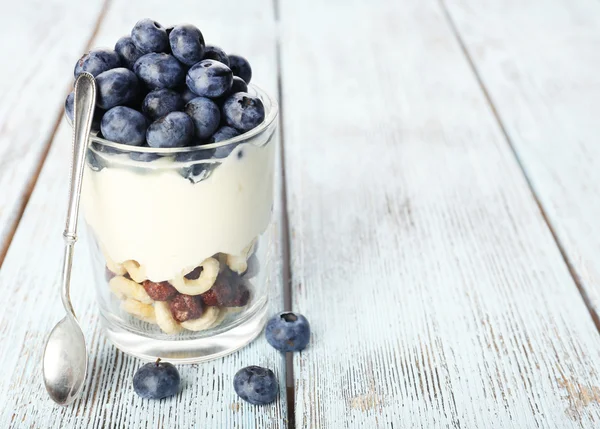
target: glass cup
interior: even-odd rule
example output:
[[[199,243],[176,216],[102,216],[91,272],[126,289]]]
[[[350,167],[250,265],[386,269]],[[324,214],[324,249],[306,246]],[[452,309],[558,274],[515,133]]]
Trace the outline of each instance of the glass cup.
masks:
[[[271,236],[269,227],[273,205],[274,163],[278,109],[277,103],[255,85],[249,90],[262,99],[266,114],[264,122],[253,130],[227,141],[199,146],[170,149],[134,147],[107,141],[91,135],[81,199],[83,212],[88,228],[94,278],[103,326],[109,339],[124,352],[149,360],[159,357],[180,362],[199,362],[228,354],[246,345],[261,332],[265,322],[269,291]]]

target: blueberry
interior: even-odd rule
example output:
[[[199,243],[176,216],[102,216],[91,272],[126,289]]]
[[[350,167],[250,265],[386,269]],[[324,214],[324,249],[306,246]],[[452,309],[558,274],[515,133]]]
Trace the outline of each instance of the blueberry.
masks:
[[[243,57],[236,55],[229,55],[229,61],[230,67],[234,75],[239,77],[243,79],[249,85],[252,75],[252,70],[250,65],[248,61]]]
[[[171,112],[176,111],[182,111],[184,104],[182,97],[175,91],[168,89],[158,89],[149,93],[145,98],[142,105],[142,110],[145,115],[154,120],[166,115]]]
[[[74,91],[73,91],[68,94],[68,95],[65,101],[65,111],[68,117],[72,122],[73,120],[74,106]]]
[[[184,104],[186,104],[193,99],[199,96],[193,92],[186,86],[185,87],[185,88],[180,91],[181,96],[184,102]]]
[[[101,132],[105,139],[115,142],[135,146],[141,146],[145,141],[145,137],[148,124],[146,118],[139,112],[126,106],[117,106],[107,111],[104,115],[101,124]]]
[[[99,171],[103,169],[104,167],[104,163],[100,160],[98,156],[90,150],[88,150],[86,155],[86,159],[89,166],[93,171]]]
[[[218,61],[228,66],[229,66],[229,58],[225,52],[221,48],[211,45],[206,45],[205,47],[203,59],[210,59]]]
[[[126,104],[135,100],[139,90],[139,83],[135,74],[131,71],[125,68],[116,68],[103,72],[96,77],[97,93],[97,106],[103,109],[107,110],[113,107]]]
[[[180,382],[180,376],[176,368],[171,363],[161,362],[159,358],[155,363],[147,363],[137,370],[133,379],[133,386],[136,393],[141,397],[145,399],[160,399],[174,395],[178,393]]]
[[[232,85],[229,91],[224,95],[218,98],[213,100],[220,106],[224,106],[223,105],[227,98],[235,93],[240,92],[248,92],[248,87],[246,83],[240,78],[234,75]]]
[[[108,70],[120,67],[121,63],[120,59],[116,52],[108,49],[95,49],[82,56],[77,62],[74,69],[74,77],[77,78],[81,73],[86,72],[90,73],[95,77]]]
[[[219,126],[220,120],[220,111],[218,106],[210,99],[203,97],[198,97],[191,100],[185,107],[185,111],[193,120],[195,127],[195,136],[200,139],[205,139],[211,136]]]
[[[256,366],[248,366],[238,371],[234,377],[234,388],[237,394],[244,400],[255,405],[263,405],[268,404],[276,400],[279,392],[278,382],[272,370]]]
[[[138,78],[139,85],[138,86],[138,92],[136,96],[133,100],[124,104],[125,106],[130,107],[141,112],[142,112],[143,102],[145,98],[149,92],[146,90],[145,85],[141,82],[140,82]]]
[[[71,122],[73,122],[74,100],[74,92],[72,91],[67,97],[65,101],[65,111],[67,115]],[[96,107],[94,113],[94,117],[93,115],[91,130],[96,131],[100,130],[100,123],[103,116],[105,112],[103,109]]]
[[[137,22],[131,32],[131,36],[134,43],[139,50],[144,53],[159,52],[164,52],[168,50],[169,46],[169,39],[165,28],[155,21],[147,18]]]
[[[120,154],[124,153],[124,151],[107,145],[103,143],[94,141],[95,142],[92,142],[90,146],[99,154],[100,153],[110,155]],[[100,132],[98,132],[97,137],[100,138],[105,139],[100,130]]]
[[[283,352],[291,352],[303,350],[308,344],[310,337],[310,325],[306,318],[300,314],[291,312],[283,312],[271,318],[267,323],[265,330],[266,338],[270,345]]]
[[[209,140],[209,143],[214,143],[224,141],[235,137],[240,134],[238,131],[231,127],[227,126],[223,126],[212,135]],[[214,157],[220,159],[228,157],[231,152],[239,145],[237,144],[226,144],[215,149]]]
[[[240,135],[239,131],[229,126],[224,126],[220,128],[210,137],[209,142],[214,143],[219,142],[230,139]]]
[[[243,92],[239,92],[232,95],[224,102],[222,112],[225,118],[227,124],[243,132],[251,130],[260,124],[265,119],[265,112],[263,103],[259,98]]]
[[[123,66],[126,66],[127,68],[132,69],[134,64],[144,53],[137,48],[130,36],[122,36],[117,42],[115,46],[115,50],[119,57]]]
[[[241,134],[237,130],[231,127],[227,126],[223,126],[216,132],[210,137],[209,142],[214,143],[224,141],[235,137]],[[237,144],[226,144],[215,149],[214,157],[220,159],[228,157],[233,150],[239,145]]]
[[[169,35],[170,46],[173,54],[178,60],[187,65],[191,66],[202,60],[204,53],[204,49],[205,45],[203,36],[199,29],[192,25],[185,24],[176,26],[173,28]]]
[[[187,74],[186,83],[190,90],[201,96],[208,97],[219,97],[225,94],[231,87],[233,79],[233,75],[231,69],[225,65],[215,60],[204,60],[191,67]]]
[[[133,160],[141,162],[150,162],[155,160],[161,157],[161,156],[155,153],[147,152],[138,152],[132,151],[128,153],[129,157]],[[140,147],[149,147],[147,144],[142,146]]]
[[[237,76],[234,76],[233,79],[232,86],[229,93],[232,94],[239,92],[248,92],[248,87],[246,82],[241,78]]]
[[[194,133],[194,124],[191,118],[186,114],[182,112],[172,112],[152,123],[148,129],[146,135],[147,142],[150,147],[159,148],[165,148],[184,147],[192,140]]]
[[[207,178],[217,165],[216,163],[208,163],[201,162],[188,165],[180,169],[180,174],[191,182],[193,183],[197,183]],[[199,161],[211,159],[214,153],[214,149],[203,149],[190,152],[178,153],[174,159],[178,162],[186,162]],[[200,142],[194,143],[191,145],[200,145]]]
[[[135,73],[150,89],[161,88],[174,88],[183,82],[185,75],[185,71],[183,67],[176,58],[171,55],[163,53],[149,53],[139,58],[135,63],[133,69]]]

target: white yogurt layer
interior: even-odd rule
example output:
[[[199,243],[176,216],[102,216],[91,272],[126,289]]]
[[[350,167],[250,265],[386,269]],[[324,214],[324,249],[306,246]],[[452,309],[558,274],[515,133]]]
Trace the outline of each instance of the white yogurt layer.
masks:
[[[270,142],[261,148],[248,143],[237,146],[207,179],[195,184],[180,175],[177,169],[167,168],[174,164],[168,160],[158,160],[151,163],[154,169],[134,169],[131,165],[143,166],[148,164],[130,163],[125,155],[117,155],[124,165],[112,165],[97,172],[86,167],[82,192],[82,201],[85,218],[107,256],[118,264],[133,259],[144,268],[148,278],[153,281],[165,281],[188,273],[209,257],[220,252],[237,255],[257,236],[263,233],[269,224],[273,199],[274,143]]]

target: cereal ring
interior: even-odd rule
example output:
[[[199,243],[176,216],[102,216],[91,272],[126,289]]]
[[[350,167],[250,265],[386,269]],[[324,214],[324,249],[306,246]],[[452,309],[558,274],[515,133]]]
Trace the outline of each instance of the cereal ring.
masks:
[[[141,320],[150,323],[155,324],[157,323],[155,315],[155,311],[153,306],[148,304],[144,304],[136,300],[131,299],[127,299],[121,303],[121,308],[133,316]]]
[[[219,308],[219,314],[215,321],[211,324],[211,328],[213,328],[221,324],[228,314],[232,313],[231,309],[229,308]],[[235,311],[242,311],[240,310],[236,308]]]
[[[158,325],[162,331],[168,334],[175,334],[181,331],[183,329],[178,322],[174,319],[169,306],[168,302],[163,301],[155,302],[154,309],[155,313],[156,321]]]
[[[248,268],[247,261],[250,256],[254,254],[255,246],[257,241],[255,237],[249,245],[245,247],[239,255],[234,255],[226,254],[226,262],[230,269],[240,275],[244,273]]]
[[[223,253],[219,253],[215,256],[214,256],[218,261],[220,265],[220,272],[224,272],[227,267],[227,254]]]
[[[152,304],[153,301],[142,286],[139,284],[122,276],[115,276],[109,282],[109,287],[114,294],[121,299],[125,299],[130,298],[145,304]]]
[[[117,263],[113,260],[105,253],[104,254],[104,255],[106,263],[106,267],[113,273],[117,275],[123,275],[127,273],[127,271],[125,267],[121,264]]]
[[[230,255],[228,254],[226,258],[226,262],[230,269],[240,275],[244,273],[248,269],[246,257],[239,255]]]
[[[184,276],[179,276],[169,281],[173,287],[177,289],[179,293],[186,295],[199,295],[210,289],[213,285],[219,273],[219,262],[213,258],[208,258],[199,265],[203,268],[198,279],[189,279]]]
[[[123,262],[123,265],[132,279],[137,283],[141,283],[148,279],[146,272],[144,267],[140,265],[137,261],[133,260],[130,260]]]
[[[203,314],[200,318],[181,322],[181,326],[187,330],[196,331],[200,331],[208,329],[214,325],[218,321],[219,317],[220,311],[217,307],[206,307]]]

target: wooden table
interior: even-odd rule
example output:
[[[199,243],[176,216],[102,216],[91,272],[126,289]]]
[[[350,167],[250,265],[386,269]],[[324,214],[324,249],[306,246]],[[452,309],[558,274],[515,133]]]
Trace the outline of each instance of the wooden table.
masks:
[[[350,0],[219,0],[87,0],[19,1],[19,12],[5,15],[0,31],[4,60],[0,69],[0,393],[0,428],[510,428],[600,428],[600,121],[600,1],[588,0]],[[71,133],[62,116],[62,104],[71,84],[73,63],[89,47],[110,46],[140,18],[148,16],[166,24],[188,21],[199,25],[208,41],[246,55],[253,64],[255,81],[279,96],[281,104],[281,162],[274,229],[278,234],[278,262],[271,311],[290,306],[308,317],[314,330],[310,347],[287,360],[261,338],[242,351],[210,363],[181,367],[184,389],[177,397],[157,402],[142,400],[133,393],[131,379],[141,362],[114,349],[101,335],[84,249],[77,255],[74,298],[91,352],[89,378],[81,400],[63,409],[48,400],[40,376],[43,339],[62,315],[58,288]],[[240,401],[231,388],[235,370],[252,363],[270,367],[280,376],[281,398],[274,406],[254,407]]]

